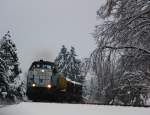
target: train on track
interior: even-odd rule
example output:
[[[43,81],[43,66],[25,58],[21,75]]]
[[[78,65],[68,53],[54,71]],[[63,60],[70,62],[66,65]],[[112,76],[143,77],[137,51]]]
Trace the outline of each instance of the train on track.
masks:
[[[65,77],[63,73],[59,73],[57,70],[57,66],[53,63],[48,61],[39,60],[41,61],[36,61],[32,63],[29,69],[27,79],[27,95],[30,100],[36,101],[45,100],[55,102],[81,102],[82,100],[82,86],[80,83],[76,82],[73,81]]]

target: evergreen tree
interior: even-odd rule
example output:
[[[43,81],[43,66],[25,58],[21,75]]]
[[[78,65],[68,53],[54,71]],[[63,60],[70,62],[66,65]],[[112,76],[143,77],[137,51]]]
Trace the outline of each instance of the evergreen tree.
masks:
[[[67,61],[68,57],[69,53],[68,54],[67,48],[63,45],[60,51],[58,56],[55,60],[55,63],[57,66],[58,71],[63,73],[66,78],[67,75],[67,67],[68,59]]]
[[[8,68],[8,67],[3,59],[0,58],[0,94],[2,97],[2,92],[6,91],[8,88],[8,80],[9,82],[7,74]],[[4,52],[0,51],[0,55],[3,55],[3,53]]]
[[[68,57],[68,63],[67,67],[68,77],[69,78],[74,81],[81,82],[83,82],[83,76],[81,76],[81,61],[78,59],[76,59],[76,55],[77,57],[75,50],[74,46],[73,48],[72,46]]]
[[[75,48],[73,47],[72,46],[70,52],[68,52],[66,47],[63,45],[60,52],[58,56],[55,60],[56,66],[57,64],[58,71],[63,73],[65,76],[66,77],[74,81],[81,82],[83,82],[84,78],[84,77],[85,76],[81,75],[81,61],[78,59],[76,59],[76,55],[77,56],[75,52]]]
[[[9,38],[11,38],[9,30],[3,37],[0,41],[0,84],[1,92],[7,92],[7,96],[8,98],[12,98],[17,94],[15,83],[15,79],[20,76],[18,75],[22,72],[21,71],[19,68],[19,64],[18,60],[16,47],[14,42]]]
[[[10,82],[13,82],[16,77],[18,77],[19,73],[21,73],[20,68],[19,70],[19,65],[18,61],[17,52],[16,52],[17,50],[15,44],[10,38],[11,37],[10,34],[9,30],[7,34],[4,34],[6,35],[2,38],[1,43],[1,47],[0,45],[1,51],[4,53],[1,55],[1,59],[5,60],[6,65],[8,65],[8,74]]]

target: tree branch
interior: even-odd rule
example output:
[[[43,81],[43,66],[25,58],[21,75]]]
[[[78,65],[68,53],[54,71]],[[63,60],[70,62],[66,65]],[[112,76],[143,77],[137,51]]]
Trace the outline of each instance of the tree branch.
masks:
[[[107,49],[107,48],[115,50],[124,49],[135,49],[141,51],[143,51],[145,53],[150,54],[150,51],[146,50],[142,48],[140,48],[133,46],[122,46],[118,47],[108,46],[103,46],[102,49]]]

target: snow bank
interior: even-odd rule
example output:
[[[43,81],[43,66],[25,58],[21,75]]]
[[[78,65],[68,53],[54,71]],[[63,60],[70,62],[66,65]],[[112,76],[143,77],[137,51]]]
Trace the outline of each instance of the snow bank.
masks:
[[[150,108],[143,108],[129,107],[111,106],[94,105],[90,105],[72,104],[64,104],[46,103],[33,103],[25,102],[20,104],[8,106],[1,108],[0,109],[0,115],[149,115],[150,111]]]
[[[150,106],[150,98],[146,101],[146,105]]]
[[[4,106],[2,105],[0,105],[0,108]]]

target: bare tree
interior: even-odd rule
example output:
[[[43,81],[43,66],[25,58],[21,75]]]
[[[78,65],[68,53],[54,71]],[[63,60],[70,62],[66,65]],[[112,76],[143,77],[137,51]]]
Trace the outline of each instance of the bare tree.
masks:
[[[111,99],[105,99],[107,104],[113,103],[113,101],[117,95],[122,95],[121,90],[128,94],[129,98],[128,97],[129,103],[125,100],[121,100],[120,96],[117,97],[125,104],[140,105],[144,103],[140,100],[139,102],[141,94],[145,95],[145,89],[149,85],[150,77],[150,44],[150,4],[149,0],[107,0],[106,4],[100,8],[97,12],[97,14],[99,17],[104,19],[104,23],[95,27],[95,31],[93,35],[96,40],[97,44],[97,48],[95,50],[91,55],[91,63],[93,70],[96,74],[98,79],[99,92],[100,92],[99,96],[103,95]],[[133,96],[133,91],[137,90],[136,95]],[[132,104],[131,102],[132,99]]]

